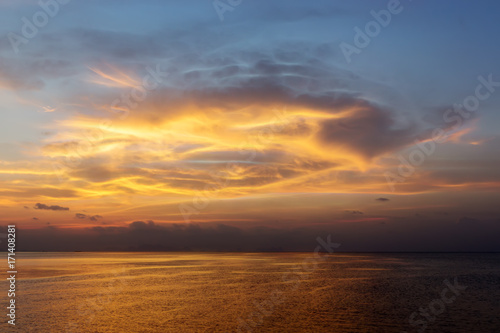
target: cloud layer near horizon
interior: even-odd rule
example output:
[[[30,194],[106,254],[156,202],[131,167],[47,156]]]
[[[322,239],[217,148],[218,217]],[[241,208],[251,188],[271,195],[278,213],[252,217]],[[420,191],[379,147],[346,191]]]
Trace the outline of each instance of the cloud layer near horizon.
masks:
[[[383,251],[391,252],[426,251],[480,251],[491,252],[500,250],[495,234],[500,232],[499,223],[483,222],[470,218],[464,217],[453,223],[443,223],[436,221],[410,222],[404,227],[397,223],[384,224],[367,222],[336,224],[327,227],[301,228],[291,228],[287,229],[264,227],[240,228],[223,224],[211,225],[181,224],[159,225],[151,221],[135,221],[124,227],[111,227],[105,226],[88,228],[80,230],[62,229],[48,227],[35,230],[18,230],[19,238],[18,246],[20,251],[178,251],[221,251],[254,252],[296,251],[313,252],[318,244],[318,236],[326,243],[329,236],[332,243],[340,243],[340,247],[335,248],[334,252],[360,252]],[[429,227],[433,228],[435,234],[429,235],[427,231]]]

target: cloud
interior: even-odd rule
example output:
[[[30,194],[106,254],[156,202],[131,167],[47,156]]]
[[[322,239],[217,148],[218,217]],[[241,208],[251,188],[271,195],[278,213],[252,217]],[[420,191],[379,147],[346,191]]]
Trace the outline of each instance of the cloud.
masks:
[[[62,77],[68,76],[75,73],[75,69],[71,66],[72,64],[65,60],[56,60],[48,58],[34,58],[24,57],[22,62],[16,59],[0,57],[0,88],[2,88],[19,91],[36,91],[45,88],[45,80],[50,79],[56,79]]]
[[[63,189],[44,187],[42,183],[39,187],[34,187],[32,188],[24,186],[20,188],[13,188],[16,190],[10,190],[4,189],[0,190],[0,196],[25,198],[40,197],[64,198],[77,197],[77,191],[70,189]]]
[[[49,113],[52,112],[56,111],[56,108],[54,108],[50,106],[42,106],[43,112]]]
[[[223,51],[217,49],[201,58],[186,54],[183,48],[171,52],[180,52],[160,67],[168,74],[162,85],[130,112],[127,119],[114,121],[111,129],[98,133],[90,146],[86,136],[75,140],[74,131],[95,127],[95,119],[88,117],[66,122],[67,128],[48,139],[43,151],[44,155],[67,162],[69,156],[78,155],[78,163],[67,171],[68,177],[74,180],[83,180],[86,184],[105,183],[108,190],[124,193],[149,193],[157,191],[190,194],[200,189],[214,186],[212,173],[223,173],[222,177],[232,179],[224,187],[228,196],[235,193],[242,195],[253,193],[265,186],[276,186],[275,191],[281,191],[287,180],[302,179],[296,182],[296,188],[327,185],[322,182],[310,183],[315,174],[335,167],[358,170],[367,160],[406,146],[417,132],[415,124],[400,121],[395,112],[367,99],[357,91],[362,88],[377,85],[350,71],[327,62],[305,51],[297,51],[293,42],[259,51],[234,49]],[[93,74],[102,76],[121,75],[119,71],[108,69],[111,75],[97,69]],[[238,163],[238,174],[227,173],[227,163]],[[118,96],[114,90],[104,101],[104,108]],[[118,181],[125,178],[130,179],[126,183]],[[106,154],[112,148],[113,154]]]
[[[383,225],[380,220],[360,220],[355,223],[336,223],[326,226],[289,227],[285,228],[255,227],[238,227],[225,224],[159,224],[149,220],[132,222],[125,226],[101,226],[79,229],[50,227],[37,229],[19,229],[19,249],[23,251],[72,251],[76,250],[95,251],[239,251],[248,252],[257,251],[261,252],[276,251],[313,251],[317,244],[317,237],[326,238],[329,234],[334,242],[342,244],[338,251],[498,251],[500,247],[497,238],[500,226],[496,220],[472,225],[457,225],[455,221],[423,220],[411,217],[404,222],[387,219]]]
[[[146,222],[140,221],[135,221],[129,224],[128,227],[133,230],[146,230],[155,229],[156,226],[155,225],[154,221],[150,221],[152,220]]]
[[[353,150],[365,158],[370,159],[389,152],[394,151],[412,143],[417,138],[416,124],[397,124],[397,114],[386,109],[385,110],[379,107],[367,105],[362,109],[350,113],[345,117],[338,118],[322,121],[319,136],[325,143],[341,147],[347,150]]]
[[[382,197],[375,199],[376,201],[385,202],[389,201],[390,199]]]
[[[77,213],[76,215],[75,213],[75,217],[79,219],[85,219],[87,218],[92,221],[96,221],[100,218],[102,218],[102,216],[98,215],[89,215],[81,213]]]
[[[40,220],[36,217],[31,218],[34,220]]]
[[[203,226],[192,224],[159,225],[152,221],[135,221],[124,227],[97,227],[82,229],[77,232],[52,227],[39,230],[47,239],[39,240],[35,243],[31,243],[32,237],[31,232],[26,230],[23,236],[27,236],[23,242],[22,247],[32,248],[84,250],[97,249],[107,250],[144,251],[168,251],[173,250],[198,251],[284,251],[296,249],[307,251],[314,247],[315,234],[311,231],[306,232],[308,236],[304,238],[304,231],[298,229],[287,231],[263,227],[253,228],[247,230],[222,224],[211,226]],[[55,239],[61,239],[61,243],[55,245],[50,242]]]
[[[49,206],[45,204],[38,203],[32,208],[36,209],[45,210],[62,211],[69,210],[69,208],[67,207],[62,207],[57,205],[53,205]]]
[[[480,222],[480,220],[474,218],[466,217],[460,217],[457,222],[457,224],[464,226],[477,226]]]
[[[343,212],[355,215],[359,215],[364,214],[362,211],[356,210],[346,210]]]

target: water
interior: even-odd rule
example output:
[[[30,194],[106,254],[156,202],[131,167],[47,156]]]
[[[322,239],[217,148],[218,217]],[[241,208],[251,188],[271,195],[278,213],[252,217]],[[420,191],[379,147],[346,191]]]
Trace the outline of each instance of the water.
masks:
[[[416,332],[425,326],[424,332],[500,332],[500,254],[332,254],[327,259],[315,257],[310,253],[18,253],[17,309],[15,330],[19,332],[237,332],[403,332]],[[420,308],[428,309],[428,317],[418,314],[413,318],[415,327],[410,324],[409,317]],[[457,285],[455,292],[445,291],[446,302],[441,298],[446,285],[445,280]],[[6,324],[2,323],[2,331],[15,331]],[[0,287],[7,292],[7,284],[3,280]],[[7,300],[6,293],[1,292],[3,305]]]

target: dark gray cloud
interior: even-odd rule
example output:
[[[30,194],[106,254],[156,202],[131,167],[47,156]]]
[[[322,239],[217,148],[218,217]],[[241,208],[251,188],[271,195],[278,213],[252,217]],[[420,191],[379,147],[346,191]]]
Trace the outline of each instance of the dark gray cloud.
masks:
[[[480,220],[474,218],[468,217],[460,217],[457,222],[459,225],[468,226],[474,226],[481,222],[480,221]]]
[[[356,215],[360,215],[365,214],[361,211],[357,210],[345,210],[344,212],[349,214]]]
[[[70,209],[67,207],[62,207],[58,205],[53,205],[49,206],[45,204],[40,203],[36,203],[34,207],[32,208],[36,209],[45,210],[62,211],[66,211]]]
[[[378,107],[373,106],[359,111],[348,117],[338,119],[324,120],[318,136],[326,143],[358,152],[363,156],[367,158],[372,158],[385,153],[401,148],[414,142],[417,137],[416,124],[409,124],[398,126],[396,114]]]
[[[477,113],[471,112],[455,107],[452,104],[447,106],[442,106],[431,108],[427,111],[424,111],[422,118],[423,122],[429,125],[429,129],[427,130],[432,136],[432,131],[436,129],[441,129],[444,131],[449,133],[464,127],[473,121],[479,118],[479,114]]]
[[[478,223],[465,222],[457,225],[456,220],[436,220],[407,217],[404,222],[395,220],[358,222],[354,223],[331,223],[318,227],[274,228],[257,226],[244,228],[223,224],[158,224],[152,221],[135,221],[123,227],[101,226],[76,230],[59,228],[51,226],[36,230],[18,228],[18,245],[20,251],[72,251],[76,250],[93,251],[268,251],[301,251],[312,252],[317,245],[317,237],[325,238],[330,235],[333,242],[342,244],[338,252],[356,251],[500,251],[498,240],[500,225],[497,220],[489,220]]]
[[[385,202],[389,201],[390,199],[382,197],[375,199],[376,201]]]
[[[96,221],[101,218],[103,217],[99,215],[89,215],[81,213],[76,213],[75,216],[75,218],[81,219],[85,219],[87,218],[92,221]]]

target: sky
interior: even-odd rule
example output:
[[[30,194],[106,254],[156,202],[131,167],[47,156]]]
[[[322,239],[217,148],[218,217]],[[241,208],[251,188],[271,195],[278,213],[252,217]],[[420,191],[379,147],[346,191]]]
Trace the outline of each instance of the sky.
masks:
[[[5,0],[0,5],[0,158],[0,225],[15,224],[21,233],[18,240],[22,250],[166,250],[289,251],[314,249],[316,237],[330,235],[347,251],[499,251],[500,219],[500,128],[500,87],[498,2],[492,1],[299,1],[224,1],[129,1]]]

